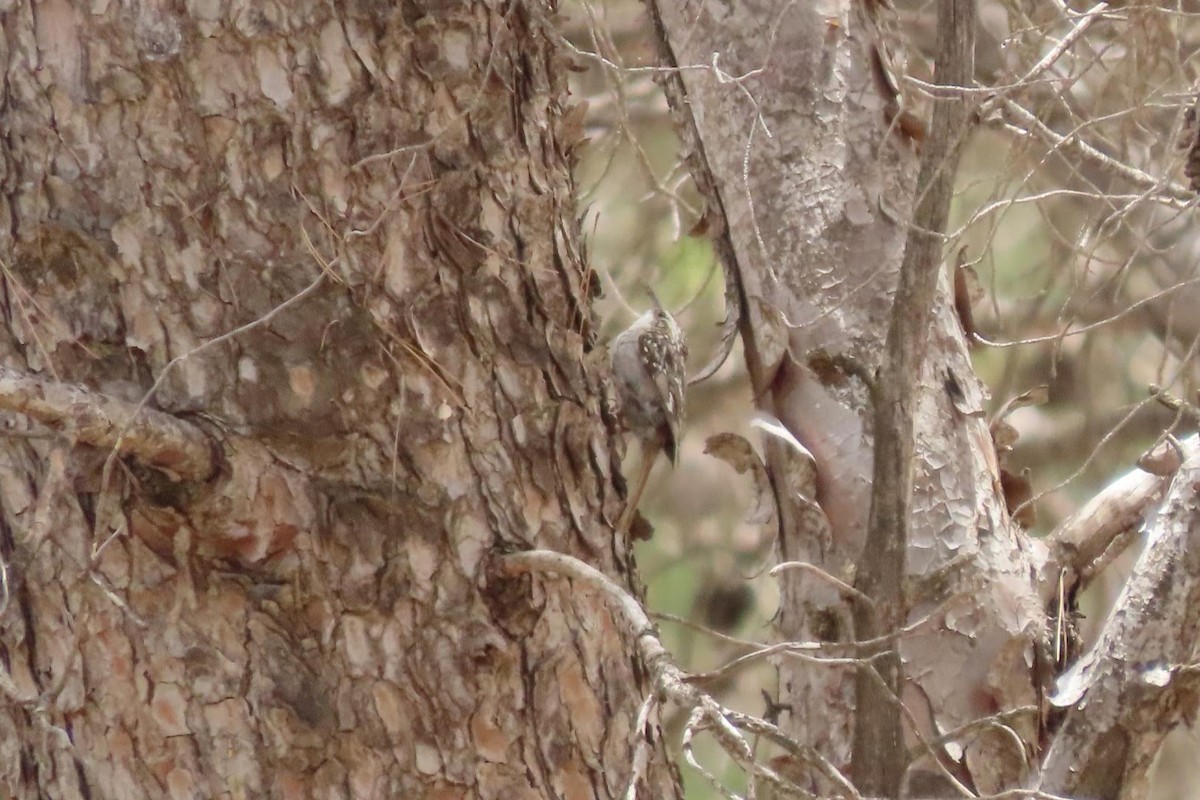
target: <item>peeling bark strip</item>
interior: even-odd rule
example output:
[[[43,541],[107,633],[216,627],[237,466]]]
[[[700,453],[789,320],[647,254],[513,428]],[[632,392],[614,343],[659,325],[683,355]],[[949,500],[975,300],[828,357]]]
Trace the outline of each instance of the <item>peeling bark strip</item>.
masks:
[[[20,412],[65,427],[100,449],[62,447],[55,439],[0,437],[0,546],[9,600],[0,618],[0,796],[74,798],[615,798],[627,788],[608,766],[631,762],[650,677],[595,595],[554,592],[524,577],[494,586],[483,570],[489,550],[506,545],[552,549],[584,559],[636,597],[628,542],[614,538],[620,441],[601,401],[606,364],[597,350],[570,169],[581,126],[569,102],[551,2],[445,4],[96,4],[48,0],[0,10],[0,306],[0,390]],[[127,436],[128,454],[103,485],[95,477],[129,411],[155,386],[149,428],[184,449],[179,463]],[[641,749],[640,797],[680,796],[659,736]],[[137,465],[139,459],[197,477],[206,472],[196,428],[219,440],[221,474],[198,491]]]
[[[960,95],[935,100],[930,136],[925,144],[916,187],[916,206],[907,239],[874,398],[875,444],[871,502],[865,546],[858,566],[856,586],[875,602],[878,612],[858,606],[854,607],[855,633],[859,639],[872,638],[903,627],[908,612],[904,589],[912,508],[915,443],[914,411],[943,260],[943,241],[968,115],[967,101]],[[874,663],[884,683],[861,673],[857,679],[853,771],[861,792],[898,798],[907,765],[901,709],[896,701],[904,687],[898,648]],[[974,78],[975,0],[940,0],[938,7],[938,41],[942,44],[936,58],[935,83],[941,86],[969,87]]]

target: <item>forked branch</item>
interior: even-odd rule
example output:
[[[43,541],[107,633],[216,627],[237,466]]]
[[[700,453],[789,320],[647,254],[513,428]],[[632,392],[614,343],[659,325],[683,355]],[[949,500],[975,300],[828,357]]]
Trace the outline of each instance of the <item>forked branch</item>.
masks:
[[[1200,634],[1200,512],[1200,455],[1192,455],[1176,474],[1162,506],[1146,530],[1148,544],[1106,622],[1097,644],[1060,679],[1052,703],[1069,711],[1046,756],[1041,777],[1041,790],[1074,796],[1100,798],[1123,796],[1142,782],[1167,731],[1195,714],[1195,699],[1200,689],[1194,657]]]

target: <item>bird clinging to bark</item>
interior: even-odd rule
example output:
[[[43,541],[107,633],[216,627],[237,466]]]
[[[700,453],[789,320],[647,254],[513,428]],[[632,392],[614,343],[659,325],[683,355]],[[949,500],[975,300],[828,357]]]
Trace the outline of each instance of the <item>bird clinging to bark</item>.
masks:
[[[665,310],[651,291],[654,306],[614,338],[610,346],[610,356],[620,404],[620,415],[626,428],[636,436],[641,445],[642,463],[638,478],[618,525],[618,531],[623,533],[629,529],[658,452],[665,452],[673,465],[676,461],[685,411],[685,401],[687,345],[681,330],[671,314]]]

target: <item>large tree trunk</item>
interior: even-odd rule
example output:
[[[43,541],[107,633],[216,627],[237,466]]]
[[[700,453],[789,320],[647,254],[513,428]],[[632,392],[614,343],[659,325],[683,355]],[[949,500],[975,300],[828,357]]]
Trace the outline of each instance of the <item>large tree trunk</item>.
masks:
[[[1,15],[0,260],[6,328],[0,339],[5,438],[0,439],[0,549],[7,581],[0,591],[0,795],[7,797],[612,797],[625,792],[635,715],[649,684],[601,598],[543,578],[502,578],[489,566],[496,551],[542,547],[575,554],[636,589],[627,543],[611,536],[620,505],[617,432],[603,399],[603,362],[593,339],[592,280],[581,254],[570,167],[581,116],[568,106],[548,5],[294,4],[81,4],[53,1],[9,4]],[[677,780],[657,746],[644,780],[653,797],[678,796]]]

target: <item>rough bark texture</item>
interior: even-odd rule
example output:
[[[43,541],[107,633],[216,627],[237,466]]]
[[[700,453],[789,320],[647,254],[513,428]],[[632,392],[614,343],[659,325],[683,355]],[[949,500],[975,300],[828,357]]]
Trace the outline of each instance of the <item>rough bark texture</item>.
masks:
[[[914,411],[931,319],[938,299],[938,278],[941,273],[943,241],[955,184],[968,110],[965,97],[950,96],[936,100],[918,174],[912,225],[907,238],[873,399],[874,442],[873,487],[866,539],[856,572],[856,586],[875,602],[872,607],[855,606],[854,627],[856,638],[868,640],[903,629],[908,605],[904,590],[912,510],[915,445]],[[903,718],[897,703],[888,701],[903,694],[903,673],[899,648],[891,646],[874,660],[872,667],[882,680],[861,669],[857,678],[853,765],[862,792],[896,797],[900,794],[908,759],[903,743]],[[940,0],[937,6],[938,30],[935,83],[951,87],[968,85],[974,74],[975,0]]]
[[[890,57],[885,4],[750,2],[655,5],[666,61],[686,68],[666,85],[697,179],[717,223],[717,249],[739,290],[729,293],[741,306],[743,343],[758,404],[778,417],[816,457],[816,485],[804,482],[805,465],[784,444],[768,443],[768,458],[781,510],[780,550],[783,560],[811,561],[842,580],[851,580],[864,543],[871,489],[873,412],[864,380],[838,364],[858,364],[867,375],[878,365],[912,206],[916,159],[906,109],[889,81]],[[943,274],[915,401],[916,450],[906,586],[910,621],[933,616],[901,643],[907,681],[904,698],[924,734],[947,730],[995,712],[1034,704],[1033,641],[1042,631],[1042,610],[1030,580],[1031,563],[1024,536],[1009,520],[1000,494],[994,452],[983,414],[983,392],[971,366]],[[849,760],[853,713],[853,675],[788,664],[781,669],[781,694],[793,731],[844,767]],[[790,639],[846,640],[855,638],[850,612],[836,588],[792,570],[784,587],[780,633]],[[943,758],[948,770],[986,792],[1018,783],[1026,760],[1007,733],[985,732]],[[913,791],[935,790],[942,779],[927,761],[909,776]],[[1032,714],[1013,723],[1026,743],[1035,738]]]
[[[573,553],[633,584],[627,547],[610,534],[620,507],[614,422],[604,413],[602,355],[592,347],[591,281],[580,251],[569,162],[580,132],[550,35],[553,9],[539,4],[79,3],[0,3],[0,256],[5,322],[0,348],[4,368],[137,403],[155,386],[148,404],[206,431],[223,466],[214,480],[185,480],[122,450],[119,460],[6,412],[0,448],[0,550],[9,580],[0,618],[0,789],[3,797],[559,797],[606,798],[623,793],[645,678],[600,597],[540,578],[502,579],[487,569],[491,550],[537,546]],[[645,782],[653,797],[678,796],[677,781],[657,746]]]
[[[1052,701],[1069,710],[1045,758],[1038,788],[1057,795],[1108,800],[1144,798],[1148,796],[1147,774],[1167,732],[1183,721],[1194,722],[1200,692],[1195,665],[1197,645],[1200,640],[1200,519],[1196,513],[1200,476],[1200,457],[1195,436],[1185,442],[1186,461],[1174,477],[1162,506],[1146,526],[1147,545],[1130,579],[1109,616],[1097,644],[1062,677]]]

